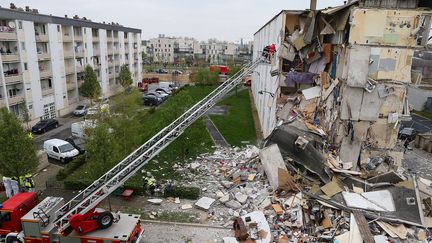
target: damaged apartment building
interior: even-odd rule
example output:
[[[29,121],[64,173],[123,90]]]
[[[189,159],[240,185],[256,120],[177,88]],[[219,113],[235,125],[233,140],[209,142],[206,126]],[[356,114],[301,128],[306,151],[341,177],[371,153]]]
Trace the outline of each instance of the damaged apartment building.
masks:
[[[283,10],[254,34],[254,60],[260,56],[264,47],[275,43],[277,50],[270,63],[261,64],[254,70],[252,88],[255,104],[257,108],[263,134],[267,139],[267,143],[278,143],[281,150],[291,158],[302,163],[316,173],[324,181],[331,181],[331,175],[324,167],[324,160],[335,162],[334,170],[340,170],[353,174],[359,173],[360,169],[374,169],[383,165],[400,167],[403,156],[403,149],[398,148],[398,132],[402,121],[410,118],[409,102],[407,88],[415,77],[412,73],[412,60],[415,53],[424,51],[427,47],[431,23],[432,5],[429,1],[364,0],[349,2],[342,6],[313,11],[316,1],[311,2],[311,10]]]

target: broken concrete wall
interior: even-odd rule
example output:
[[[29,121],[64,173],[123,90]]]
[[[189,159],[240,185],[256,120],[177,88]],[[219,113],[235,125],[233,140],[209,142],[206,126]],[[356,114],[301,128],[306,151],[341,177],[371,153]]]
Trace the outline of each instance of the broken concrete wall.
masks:
[[[384,46],[407,47],[419,47],[417,37],[418,39],[419,28],[422,26],[421,15],[430,15],[432,12],[425,12],[417,10],[398,10],[376,9],[368,9],[356,8],[351,15],[351,27],[349,41],[352,44]]]

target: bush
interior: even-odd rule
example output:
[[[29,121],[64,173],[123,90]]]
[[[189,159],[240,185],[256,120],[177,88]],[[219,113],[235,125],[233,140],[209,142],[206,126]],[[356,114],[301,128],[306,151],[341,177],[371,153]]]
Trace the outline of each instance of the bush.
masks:
[[[57,180],[61,181],[65,179],[86,162],[85,158],[86,157],[82,155],[77,157],[70,162],[63,168],[60,170],[56,176]]]
[[[194,187],[185,187],[173,186],[171,193],[170,193],[164,196],[169,197],[179,197],[179,198],[195,200],[199,198],[200,194],[200,188]]]

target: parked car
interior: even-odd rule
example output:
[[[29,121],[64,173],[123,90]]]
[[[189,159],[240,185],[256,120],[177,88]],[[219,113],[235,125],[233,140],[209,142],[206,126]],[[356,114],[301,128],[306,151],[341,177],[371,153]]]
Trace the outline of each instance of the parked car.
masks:
[[[166,100],[168,96],[167,95],[163,95],[158,92],[154,91],[156,90],[152,90],[147,93],[148,94],[154,95],[159,98],[163,101],[164,101]]]
[[[153,83],[157,83],[159,82],[159,78],[157,77],[150,77],[148,78],[144,78],[142,79],[142,83],[146,83],[149,84]]]
[[[156,91],[155,89],[154,93],[158,94],[162,99],[163,100],[169,99],[168,98],[169,96],[170,95],[164,92],[159,90],[160,91]]]
[[[69,143],[73,146],[73,147],[79,151],[79,154],[84,154],[85,152],[85,151],[84,147],[78,145],[79,142],[77,143],[76,141],[80,141],[82,140],[78,139],[75,140],[70,137],[64,140]]]
[[[156,88],[155,91],[158,92],[159,92],[159,91],[167,94],[170,95],[172,94],[172,91],[168,88],[169,89],[165,88]]]
[[[59,126],[59,122],[57,120],[53,119],[44,119],[46,120],[41,120],[36,124],[32,127],[32,133],[44,133]]]
[[[71,133],[73,137],[80,138],[86,138],[86,135],[85,130],[87,129],[91,129],[96,127],[96,120],[91,120],[87,119],[87,120],[76,122],[71,124]]]
[[[164,69],[156,69],[156,71],[154,72],[161,74],[168,74],[168,71]]]
[[[176,75],[180,75],[184,73],[183,72],[179,70],[174,70],[172,73]]]
[[[413,141],[418,133],[414,128],[405,127],[400,130],[398,136],[399,139],[404,140]]]
[[[87,114],[88,107],[86,106],[88,105],[80,105],[78,106],[77,106],[75,110],[73,112],[74,115],[77,116],[83,116]]]
[[[79,155],[79,151],[72,145],[68,142],[60,139],[51,139],[46,141],[45,141],[43,145],[43,149],[47,154],[48,158],[52,158],[61,161],[62,163],[66,163],[71,160],[78,155]]]
[[[159,88],[169,89],[170,91],[174,91],[179,89],[180,88],[179,85],[173,82],[160,82],[159,84]]]
[[[157,106],[162,103],[163,99],[159,97],[154,94],[146,94],[146,96],[145,94],[143,98],[144,100],[144,105],[149,106]]]
[[[105,103],[104,104],[98,105],[96,105],[88,109],[87,114],[88,115],[94,115],[98,113],[99,112],[105,112],[109,113],[109,104]]]

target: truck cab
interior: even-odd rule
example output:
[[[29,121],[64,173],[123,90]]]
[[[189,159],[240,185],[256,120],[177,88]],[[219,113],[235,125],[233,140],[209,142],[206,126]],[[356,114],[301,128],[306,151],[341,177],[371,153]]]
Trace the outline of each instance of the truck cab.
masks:
[[[38,202],[37,198],[37,194],[34,192],[23,192],[25,193],[20,193],[12,197],[4,202],[0,207],[0,235],[3,239],[8,233],[13,232],[17,232],[21,231],[22,227],[21,222],[21,218],[30,210],[36,206]]]

